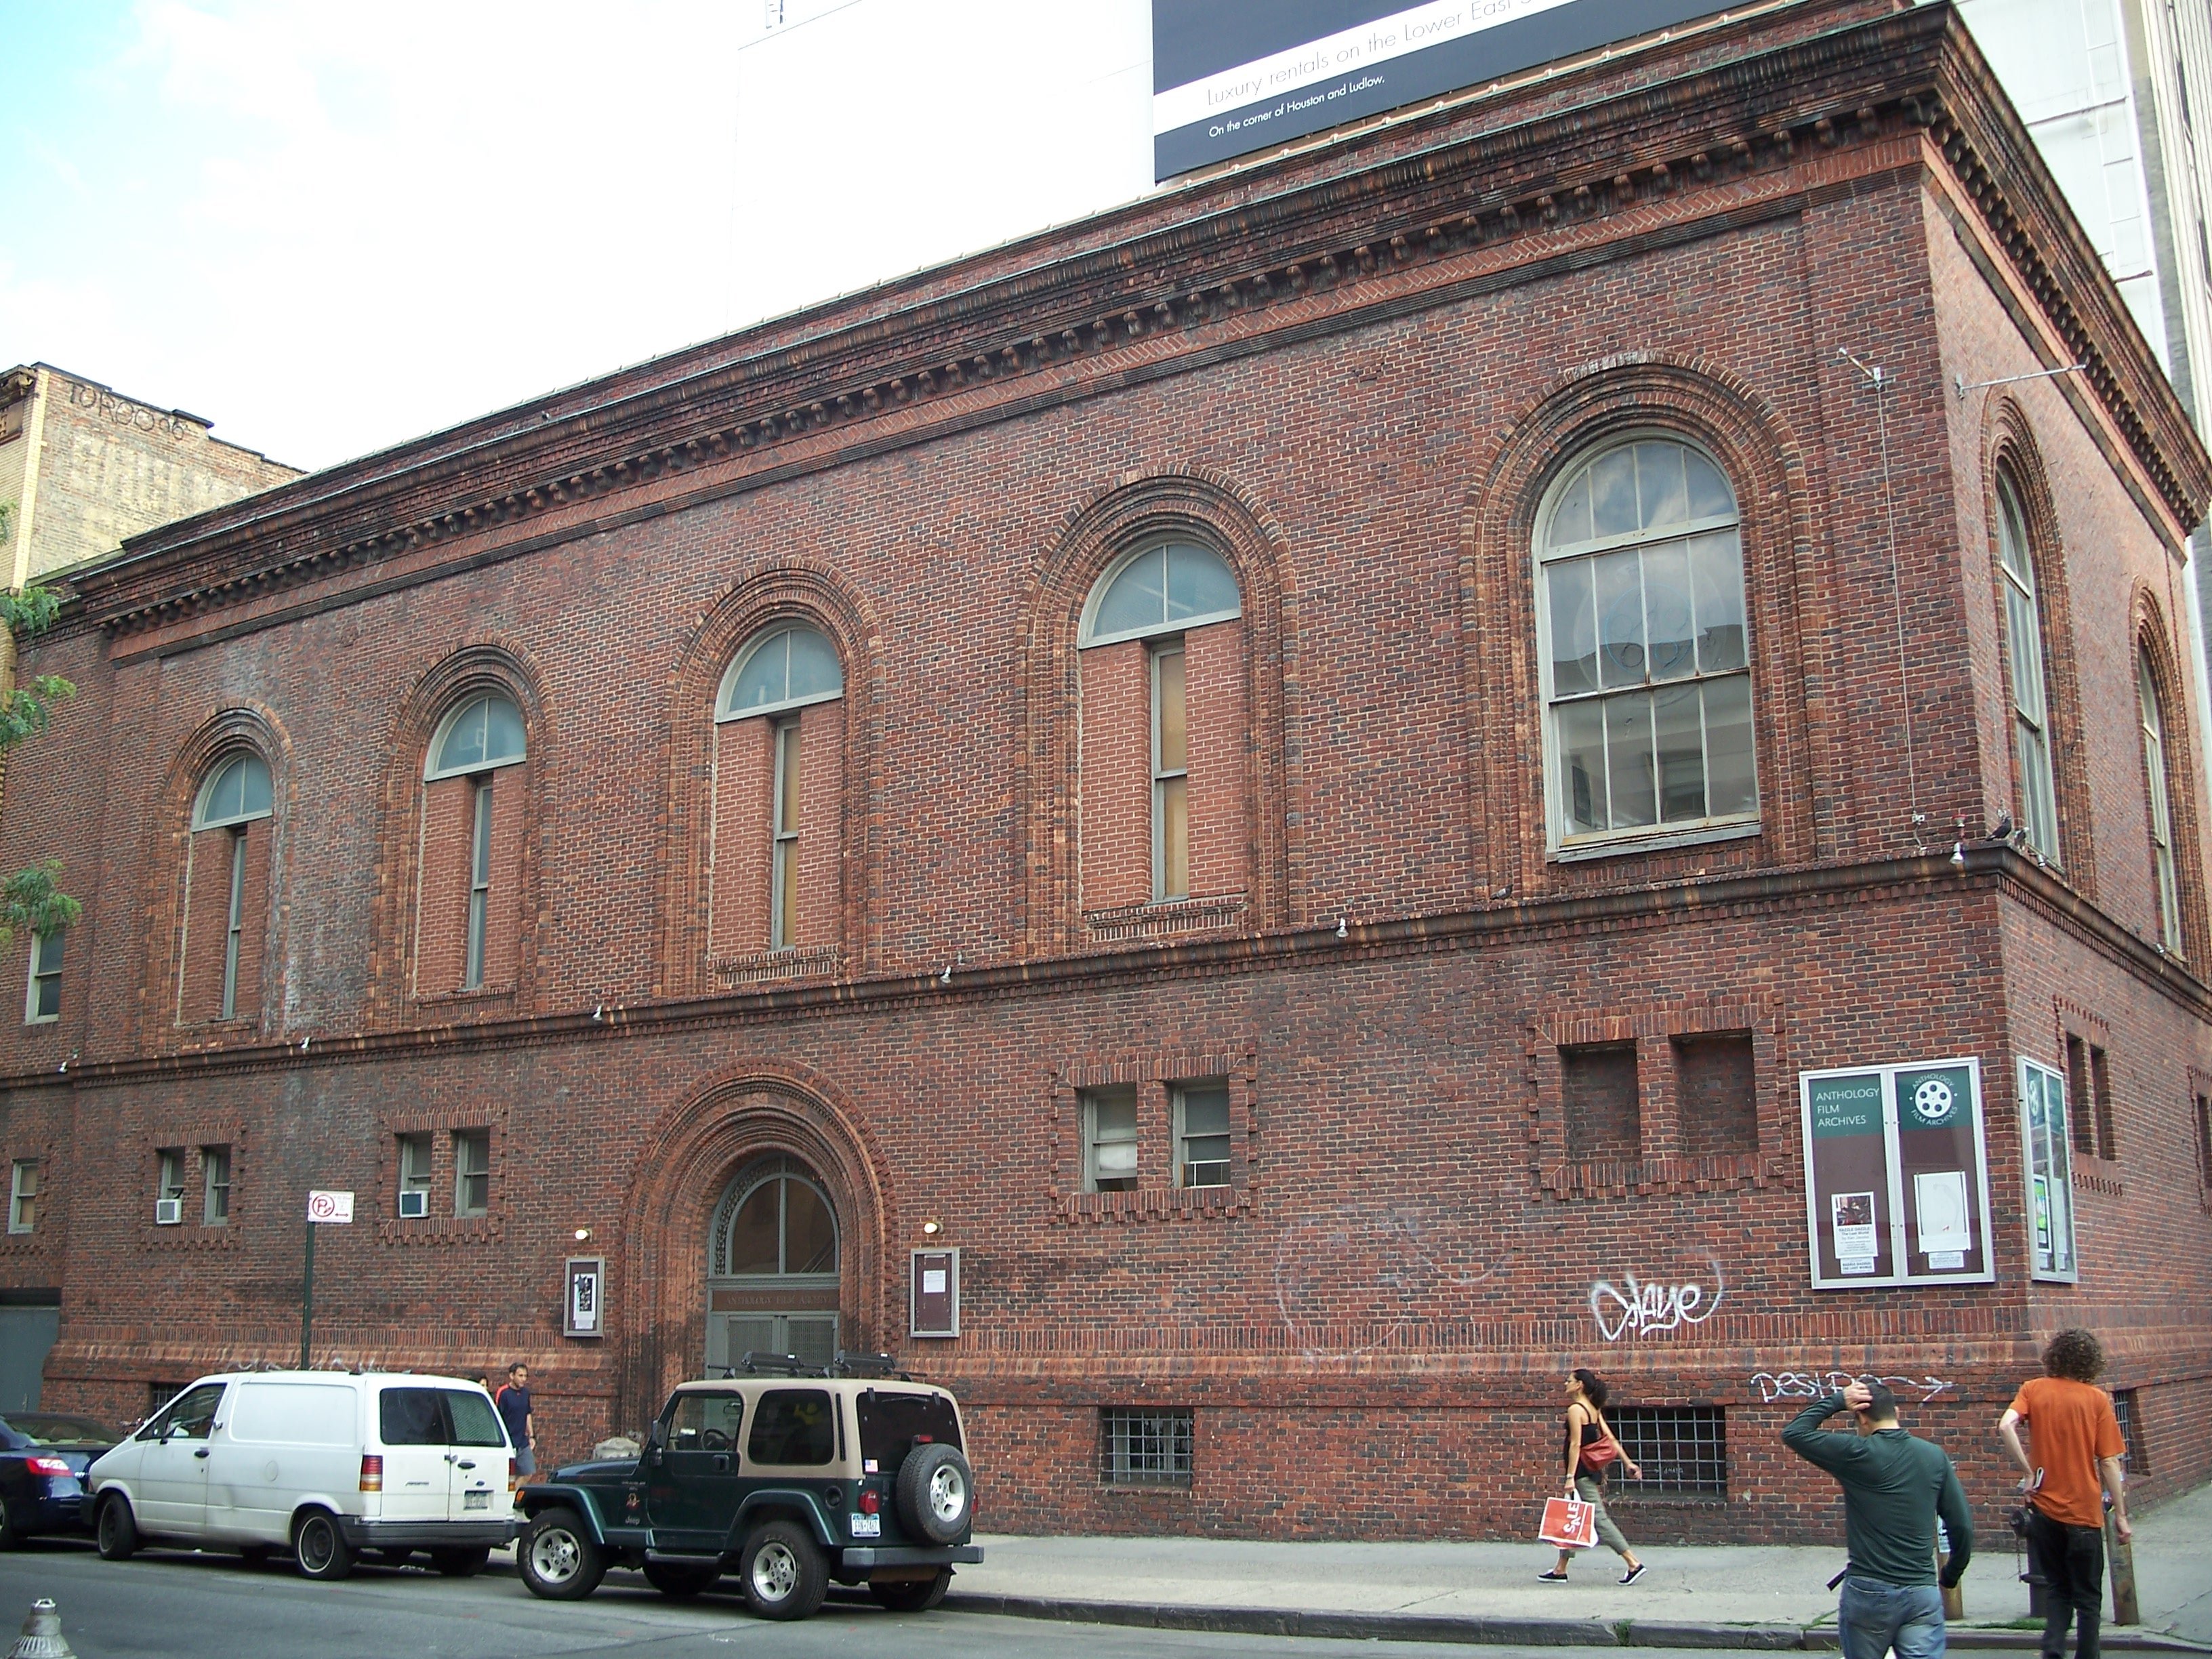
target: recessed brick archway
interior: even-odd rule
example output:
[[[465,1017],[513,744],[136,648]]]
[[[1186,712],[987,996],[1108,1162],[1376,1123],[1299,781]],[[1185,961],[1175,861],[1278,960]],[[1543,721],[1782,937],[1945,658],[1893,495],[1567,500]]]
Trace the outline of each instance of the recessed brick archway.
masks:
[[[885,1314],[892,1288],[884,1280],[886,1199],[881,1157],[837,1091],[819,1077],[781,1070],[745,1073],[716,1083],[666,1115],[640,1151],[625,1206],[619,1330],[624,1340],[618,1420],[641,1421],[650,1416],[675,1382],[696,1374],[705,1346],[704,1286],[712,1215],[731,1178],[741,1169],[769,1155],[782,1153],[807,1165],[832,1203],[840,1231],[840,1345],[859,1352],[882,1348],[892,1333]]]

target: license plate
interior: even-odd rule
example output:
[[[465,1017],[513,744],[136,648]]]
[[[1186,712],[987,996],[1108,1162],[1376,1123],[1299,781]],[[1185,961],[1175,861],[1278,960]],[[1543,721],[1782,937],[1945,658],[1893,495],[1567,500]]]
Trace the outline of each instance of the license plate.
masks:
[[[878,1515],[867,1515],[856,1512],[850,1516],[851,1535],[855,1538],[873,1538],[881,1536],[881,1516]]]
[[[465,1510],[489,1510],[490,1496],[489,1491],[470,1491],[463,1494],[463,1506]]]

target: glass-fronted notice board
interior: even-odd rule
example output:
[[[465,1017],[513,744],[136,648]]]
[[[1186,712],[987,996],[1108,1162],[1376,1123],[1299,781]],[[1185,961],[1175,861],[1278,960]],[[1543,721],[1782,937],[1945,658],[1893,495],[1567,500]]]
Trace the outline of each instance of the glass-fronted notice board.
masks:
[[[1969,1058],[1802,1073],[1800,1083],[1808,1190],[1808,1253],[1815,1289],[1946,1281],[1988,1282],[1995,1277],[1990,1250],[1990,1206],[1980,1069],[1978,1059]]]

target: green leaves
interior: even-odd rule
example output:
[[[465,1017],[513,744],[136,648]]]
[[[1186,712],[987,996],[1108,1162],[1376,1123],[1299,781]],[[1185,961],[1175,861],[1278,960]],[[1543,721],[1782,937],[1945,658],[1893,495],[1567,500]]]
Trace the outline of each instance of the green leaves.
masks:
[[[61,676],[41,675],[0,696],[0,751],[9,750],[45,732],[51,724],[52,705],[74,695],[76,687]]]
[[[76,923],[82,913],[80,902],[58,889],[57,881],[64,866],[59,860],[47,860],[33,863],[0,884],[0,951],[9,947],[18,932],[27,930],[41,933],[54,933]]]

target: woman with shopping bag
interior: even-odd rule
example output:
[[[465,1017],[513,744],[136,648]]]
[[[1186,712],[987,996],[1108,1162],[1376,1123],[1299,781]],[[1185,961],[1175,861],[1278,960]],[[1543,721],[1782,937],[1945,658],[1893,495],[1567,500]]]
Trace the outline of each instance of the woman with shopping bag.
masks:
[[[1646,1571],[1604,1507],[1601,1485],[1606,1469],[1618,1462],[1632,1478],[1641,1479],[1641,1468],[1627,1456],[1604,1418],[1602,1408],[1608,1394],[1607,1384],[1591,1370],[1577,1367],[1566,1377],[1564,1490],[1567,1504],[1548,1504],[1543,1536],[1555,1543],[1570,1535],[1578,1539],[1574,1544],[1561,1542],[1557,1565],[1538,1576],[1542,1582],[1565,1582],[1574,1548],[1588,1547],[1590,1531],[1622,1559],[1626,1570],[1619,1582],[1624,1585],[1635,1583]],[[1559,1521],[1573,1526],[1572,1534],[1554,1529]],[[1567,1512],[1554,1517],[1554,1504]],[[1583,1511],[1568,1507],[1572,1504],[1587,1507]]]

